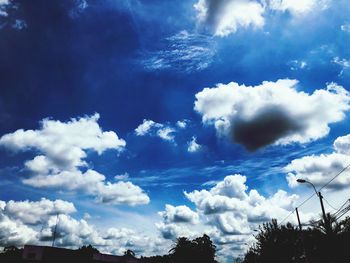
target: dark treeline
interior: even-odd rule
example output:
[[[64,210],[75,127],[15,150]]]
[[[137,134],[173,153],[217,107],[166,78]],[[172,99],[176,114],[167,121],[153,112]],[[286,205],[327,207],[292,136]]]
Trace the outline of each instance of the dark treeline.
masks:
[[[169,254],[161,256],[141,257],[140,262],[159,263],[157,262],[170,263],[188,263],[192,262],[211,263],[216,263],[215,258],[216,247],[215,246],[207,235],[191,240],[187,238],[183,237],[177,239],[173,247],[169,250]],[[3,253],[0,253],[0,262],[13,262],[11,263],[23,262],[22,257],[22,253],[23,249],[19,249],[14,246],[9,246],[4,249]],[[74,251],[74,257],[76,262],[96,262],[92,260],[94,254],[99,253],[99,250],[90,245],[84,246]],[[135,262],[130,259],[136,259],[135,254],[132,250],[126,250],[120,262]],[[61,262],[60,258],[51,258],[49,263],[56,262]]]
[[[212,242],[207,234],[203,236],[192,240],[187,239],[189,238],[182,237],[178,238],[174,247],[170,250],[168,255],[161,256],[145,257],[141,257],[142,261],[152,263],[191,263],[195,262],[208,263],[216,263],[215,257],[216,247]]]
[[[240,263],[343,263],[350,262],[350,218],[348,217],[342,221],[338,221],[328,214],[326,220],[312,221],[302,230],[291,224],[279,225],[276,220],[265,223],[259,227],[259,231],[255,237],[256,241],[248,250],[243,258],[236,258],[233,262]],[[209,236],[205,235],[192,240],[184,237],[179,237],[167,254],[161,256],[141,257],[138,261],[148,263],[216,263],[216,247],[211,240]],[[0,262],[21,262],[22,249],[11,246],[5,248],[3,253],[0,253]],[[76,250],[80,262],[89,262],[92,258],[92,254],[100,252],[90,245],[84,246]],[[125,259],[136,258],[133,250],[126,250],[123,256]]]
[[[350,218],[348,217],[341,221],[336,221],[329,213],[326,220],[312,221],[305,229],[301,230],[297,227],[289,223],[285,225],[278,225],[276,220],[272,220],[272,222],[266,223],[259,227],[259,233],[255,236],[256,240],[255,244],[248,250],[244,257],[240,259],[236,259],[236,262],[249,263],[298,263],[343,263],[350,262]]]

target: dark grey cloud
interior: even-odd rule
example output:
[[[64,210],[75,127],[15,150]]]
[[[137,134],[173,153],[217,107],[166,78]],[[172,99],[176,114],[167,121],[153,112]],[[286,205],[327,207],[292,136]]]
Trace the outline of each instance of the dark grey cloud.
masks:
[[[250,151],[254,151],[260,148],[274,143],[278,140],[290,134],[301,131],[304,127],[303,120],[297,120],[292,118],[282,107],[272,107],[266,108],[261,112],[252,118],[247,120],[243,119],[236,119],[233,123],[231,131],[232,140],[241,144]]]
[[[250,151],[254,151],[260,148],[271,144],[278,145],[284,145],[294,143],[307,143],[325,137],[330,132],[330,124],[342,121],[345,117],[345,112],[350,109],[350,95],[348,91],[335,83],[328,84],[326,88],[314,90],[311,94],[297,90],[298,80],[280,79],[275,82],[265,81],[261,85],[253,86],[241,85],[233,81],[227,84],[218,84],[212,88],[205,88],[197,94],[194,108],[202,117],[202,123],[214,125],[218,136],[229,136],[234,141],[244,146]]]

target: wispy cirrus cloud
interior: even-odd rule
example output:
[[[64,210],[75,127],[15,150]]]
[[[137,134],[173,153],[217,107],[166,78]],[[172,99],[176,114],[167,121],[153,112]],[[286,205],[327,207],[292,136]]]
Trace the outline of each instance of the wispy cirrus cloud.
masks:
[[[181,73],[187,74],[193,72],[200,71],[208,68],[213,61],[216,51],[215,42],[211,36],[189,32],[185,30],[177,34],[166,38],[162,42],[160,48],[157,50],[146,52],[142,55],[144,56],[142,62],[146,70],[154,71],[171,69]]]

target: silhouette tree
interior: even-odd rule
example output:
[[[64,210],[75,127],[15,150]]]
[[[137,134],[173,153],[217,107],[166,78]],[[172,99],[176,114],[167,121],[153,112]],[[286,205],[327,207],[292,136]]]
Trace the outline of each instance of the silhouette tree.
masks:
[[[135,255],[134,251],[133,251],[129,249],[124,252],[124,256],[129,257],[135,257]]]
[[[210,263],[215,262],[215,258],[216,246],[213,244],[208,235],[204,234],[203,236],[195,239],[191,242],[194,244],[195,249],[196,257],[198,260],[198,262],[206,263]]]
[[[296,227],[288,223],[285,225],[278,225],[276,220],[266,223],[259,227],[259,233],[256,237],[256,243],[246,252],[243,263],[264,263],[283,262],[290,263],[294,262],[311,263],[341,263],[349,262],[350,226],[350,219],[348,218],[338,222],[328,213],[327,218],[329,225],[325,225],[323,220],[313,221],[310,223],[308,228],[301,231]]]
[[[197,238],[192,241],[185,237],[181,237],[177,239],[175,247],[174,247],[169,251],[171,256],[172,261],[176,263],[188,263],[192,262],[211,263],[215,262],[215,256],[216,248],[211,241],[209,236],[205,235],[201,237]]]
[[[81,257],[81,260],[92,260],[93,256],[93,254],[98,253],[99,253],[99,250],[94,247],[90,244],[87,246],[85,246],[85,245],[81,247],[77,250],[78,255]]]
[[[22,260],[22,249],[16,248],[18,247],[11,245],[13,246],[8,246],[4,247],[3,251],[4,252],[0,253],[0,262],[12,262],[10,263],[21,262]]]

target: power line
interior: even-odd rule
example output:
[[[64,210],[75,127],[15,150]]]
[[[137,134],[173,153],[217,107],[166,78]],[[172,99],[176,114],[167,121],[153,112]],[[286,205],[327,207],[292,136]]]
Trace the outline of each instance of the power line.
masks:
[[[295,212],[295,209],[291,211],[279,224],[280,225],[287,219]]]
[[[334,214],[335,215],[339,213],[345,206],[349,201],[349,200],[350,199],[346,200],[343,204]]]
[[[334,207],[335,206],[333,206],[327,201],[328,200],[323,197],[323,200],[326,201],[326,202],[330,207],[336,211],[340,210],[339,209]]]
[[[333,177],[330,181],[320,188],[319,188],[318,192],[319,191],[326,187],[327,186],[341,174],[350,167],[350,163],[345,167],[337,174]]]
[[[325,184],[316,191],[318,192],[329,185],[330,183],[336,179],[336,178],[350,167],[350,163],[346,166],[340,171],[332,178]],[[302,206],[307,202],[315,195],[318,194],[315,192],[306,199],[298,206],[291,211],[279,224],[280,225],[287,219],[295,212],[296,208],[300,208]],[[328,201],[323,197],[323,198],[327,203],[329,205],[334,209],[337,210],[331,205],[330,205]],[[338,210],[339,211],[345,204]]]
[[[337,220],[349,211],[350,211],[350,201],[349,199],[339,208],[340,209],[333,214],[333,215],[335,218]],[[348,204],[347,205],[347,206],[344,205]]]

